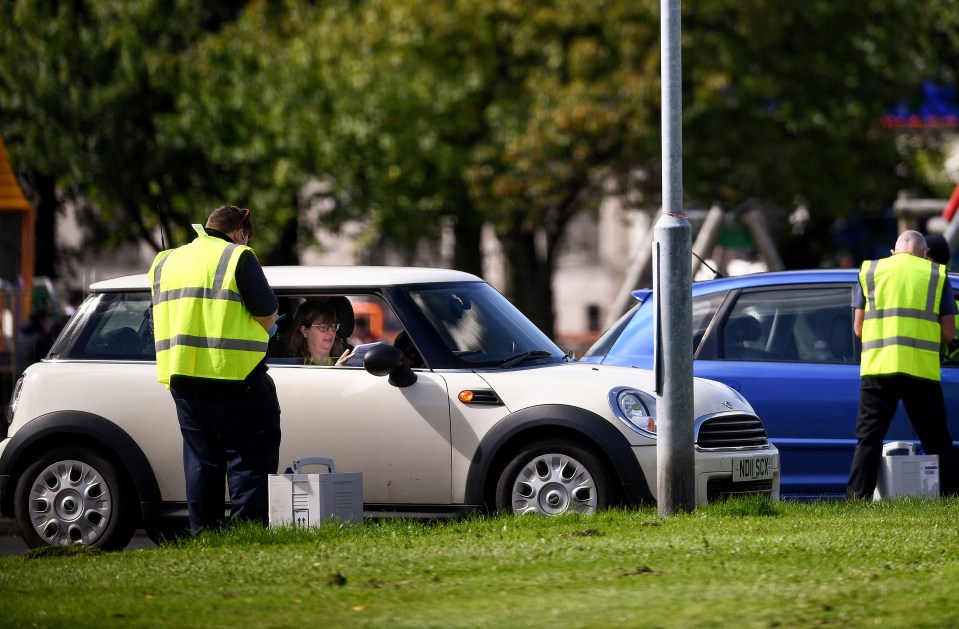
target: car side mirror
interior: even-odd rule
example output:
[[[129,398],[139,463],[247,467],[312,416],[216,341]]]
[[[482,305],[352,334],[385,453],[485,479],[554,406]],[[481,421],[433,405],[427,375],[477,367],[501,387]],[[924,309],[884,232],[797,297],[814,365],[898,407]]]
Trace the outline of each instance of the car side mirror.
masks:
[[[400,349],[384,343],[372,347],[363,358],[364,368],[374,376],[389,376],[389,383],[394,386],[402,388],[410,386],[416,382],[417,376],[404,361],[404,354]]]

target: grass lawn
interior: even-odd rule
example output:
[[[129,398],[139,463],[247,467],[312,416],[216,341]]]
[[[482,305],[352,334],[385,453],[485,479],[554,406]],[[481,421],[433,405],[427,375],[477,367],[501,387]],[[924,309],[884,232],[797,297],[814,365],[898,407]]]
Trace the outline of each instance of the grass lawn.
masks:
[[[404,520],[370,521],[355,527],[326,526],[313,530],[246,528],[144,550],[103,553],[77,546],[0,558],[0,626],[9,627],[49,626],[234,627],[380,626],[385,627],[753,627],[854,626],[931,627],[959,626],[959,499],[904,499],[879,502],[773,503],[752,499],[701,508],[662,520],[654,509],[608,511],[589,517],[494,517],[435,523]]]

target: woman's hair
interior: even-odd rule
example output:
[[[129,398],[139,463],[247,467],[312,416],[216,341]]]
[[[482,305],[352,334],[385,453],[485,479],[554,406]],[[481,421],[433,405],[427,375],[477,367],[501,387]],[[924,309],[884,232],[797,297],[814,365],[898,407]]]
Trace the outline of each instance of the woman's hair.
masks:
[[[337,324],[335,311],[330,304],[324,301],[309,300],[302,303],[298,308],[294,317],[294,323],[289,342],[289,354],[295,357],[310,358],[309,351],[306,339],[300,330],[302,326],[318,323]],[[339,336],[335,336],[330,355],[338,358],[346,349]]]

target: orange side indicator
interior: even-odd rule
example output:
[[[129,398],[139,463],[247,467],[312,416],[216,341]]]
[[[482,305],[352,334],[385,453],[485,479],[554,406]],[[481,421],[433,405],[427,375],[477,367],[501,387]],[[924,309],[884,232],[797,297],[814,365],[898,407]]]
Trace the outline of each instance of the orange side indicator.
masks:
[[[458,393],[458,398],[461,402],[466,403],[470,403],[474,398],[474,391],[465,390]]]

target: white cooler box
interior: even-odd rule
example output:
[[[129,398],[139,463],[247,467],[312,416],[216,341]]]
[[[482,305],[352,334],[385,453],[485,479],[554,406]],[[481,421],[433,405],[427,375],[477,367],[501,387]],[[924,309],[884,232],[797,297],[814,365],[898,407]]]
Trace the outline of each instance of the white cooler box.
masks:
[[[876,499],[910,496],[939,497],[939,464],[938,455],[915,455],[915,444],[908,442],[891,442],[883,445],[883,455],[880,460],[879,475],[874,497]]]
[[[293,461],[293,473],[269,475],[269,526],[275,527],[293,524],[298,527],[318,526],[331,520],[342,522],[360,523],[363,519],[363,500],[362,473],[336,473],[332,458],[311,457]],[[320,465],[328,467],[329,473],[317,474],[301,473],[301,469],[309,465]]]

